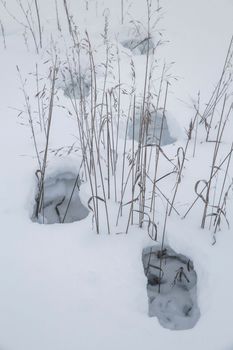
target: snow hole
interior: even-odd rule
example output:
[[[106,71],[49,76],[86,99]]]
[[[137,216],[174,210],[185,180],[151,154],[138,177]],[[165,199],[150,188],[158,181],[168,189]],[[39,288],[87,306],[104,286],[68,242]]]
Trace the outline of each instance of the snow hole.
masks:
[[[43,206],[37,218],[35,214],[36,210],[36,204],[34,209],[33,221],[46,224],[63,223],[69,223],[82,220],[88,216],[89,211],[82,203],[80,199],[79,192],[81,182],[75,174],[67,172],[68,173],[61,173],[54,176],[49,176],[45,179],[44,183],[44,187]]]
[[[121,42],[121,45],[126,48],[130,50],[134,55],[143,55],[147,54],[148,46],[148,41],[149,43],[149,54],[152,54],[154,49],[155,49],[155,45],[152,39],[147,39],[147,37],[144,38],[140,36],[139,37],[126,39]]]
[[[163,146],[171,144],[175,142],[176,140],[171,134],[169,130],[166,116],[165,115],[164,119],[162,114],[158,112],[152,112],[150,115],[149,119],[149,123],[147,137],[147,144],[157,144],[159,143],[160,135],[161,133],[161,141],[160,145]],[[132,139],[134,138],[137,141],[139,141],[140,127],[140,113],[136,113],[134,124],[132,120],[130,122],[128,134],[129,138]],[[162,129],[162,135],[161,132],[161,127]]]
[[[74,99],[79,99],[84,98],[88,96],[90,92],[90,82],[87,78],[86,76],[77,76],[76,78],[74,77],[75,78],[71,81],[66,80],[64,85],[63,87],[64,95],[69,98]]]
[[[147,290],[149,306],[149,316],[152,317],[156,316],[163,327],[172,330],[181,330],[190,329],[194,327],[200,317],[200,313],[197,302],[197,292],[196,288],[197,282],[197,275],[194,269],[193,263],[190,259],[183,255],[175,253],[170,247],[165,247],[161,252],[161,247],[157,246],[144,248],[142,256],[144,271],[148,281],[147,284]]]

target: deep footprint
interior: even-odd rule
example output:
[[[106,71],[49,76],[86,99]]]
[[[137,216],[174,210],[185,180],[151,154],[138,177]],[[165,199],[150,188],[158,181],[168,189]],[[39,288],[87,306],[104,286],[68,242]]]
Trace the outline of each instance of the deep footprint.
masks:
[[[90,83],[86,77],[84,76],[82,76],[80,80],[79,76],[75,81],[66,82],[66,84],[64,88],[64,95],[69,98],[74,99],[78,99],[85,98],[89,95],[90,91]]]
[[[130,50],[133,54],[138,55],[143,55],[147,54],[148,48],[149,48],[149,54],[152,54],[154,49],[155,49],[155,44],[154,44],[152,39],[149,40],[149,47],[148,46],[148,42],[147,37],[144,38],[140,36],[136,38],[129,38],[122,41],[121,44],[124,47]]]
[[[46,224],[63,223],[69,223],[82,220],[88,215],[89,211],[82,203],[79,196],[79,191],[80,181],[77,180],[74,174],[67,172],[61,173],[53,177],[49,177],[45,179],[44,186],[44,194],[43,207],[37,218],[35,212],[31,220]],[[34,210],[36,213],[36,204]]]
[[[197,275],[194,269],[193,263],[185,256],[174,252],[171,248],[166,246],[161,252],[161,246],[154,246],[143,249],[142,258],[145,274],[148,280],[147,286],[147,290],[149,305],[149,316],[153,317],[156,316],[163,327],[173,330],[181,330],[190,329],[194,327],[200,317],[200,313],[197,302],[197,293],[196,289],[197,281]]]
[[[176,140],[175,138],[171,136],[168,126],[167,120],[165,116],[164,120],[163,117],[161,113],[159,113],[151,112],[149,126],[147,134],[147,144],[153,144],[151,143],[159,144],[160,142],[160,146],[163,146],[171,144],[175,142]],[[139,141],[140,126],[140,113],[136,112],[135,120],[134,133],[133,130],[133,122],[131,121],[129,129],[128,136],[131,140],[132,139],[134,134],[134,140]],[[162,129],[162,134],[161,131],[161,127]],[[161,139],[160,141],[160,137],[161,135]]]

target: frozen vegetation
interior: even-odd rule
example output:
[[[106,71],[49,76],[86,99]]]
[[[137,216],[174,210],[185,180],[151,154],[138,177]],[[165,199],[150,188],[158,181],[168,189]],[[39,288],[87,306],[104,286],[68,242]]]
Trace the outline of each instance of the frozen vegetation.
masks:
[[[162,1],[140,0],[0,0],[0,119],[1,184],[0,189],[0,350],[136,350],[157,348],[187,350],[233,350],[233,275],[230,270],[233,265],[233,162],[233,89],[233,32],[232,21],[233,5],[231,0]]]

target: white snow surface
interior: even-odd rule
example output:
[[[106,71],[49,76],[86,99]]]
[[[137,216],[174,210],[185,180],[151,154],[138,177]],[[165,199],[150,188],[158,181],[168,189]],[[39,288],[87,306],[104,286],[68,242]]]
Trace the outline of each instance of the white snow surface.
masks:
[[[153,244],[145,231],[133,225],[127,235],[119,233],[126,222],[123,217],[120,228],[113,225],[112,235],[94,233],[91,215],[81,221],[70,224],[41,225],[30,221],[36,190],[35,176],[36,162],[29,126],[25,126],[22,115],[18,116],[24,105],[16,64],[19,68],[23,77],[28,77],[27,87],[34,95],[35,81],[26,75],[34,71],[36,62],[41,64],[40,71],[46,74],[46,49],[36,56],[31,41],[29,51],[25,48],[21,25],[10,18],[0,6],[0,17],[5,29],[7,50],[3,46],[0,35],[0,157],[1,161],[0,188],[0,350],[136,350],[157,348],[187,350],[233,350],[233,272],[233,245],[232,190],[229,199],[228,217],[230,229],[223,225],[222,231],[217,234],[217,243],[212,247],[211,231],[200,229],[202,206],[196,206],[184,221],[174,215],[168,220],[166,241],[176,252],[189,256],[193,262],[198,278],[197,289],[201,318],[193,329],[182,331],[171,331],[163,328],[156,318],[148,318],[148,302],[145,277],[141,257],[143,248]],[[182,78],[172,86],[168,101],[168,109],[171,116],[170,127],[174,123],[181,146],[185,141],[184,129],[194,113],[190,107],[200,88],[202,102],[206,102],[219,78],[233,28],[232,23],[233,4],[231,0],[172,0],[162,0],[161,5],[165,14],[161,24],[166,39],[170,41],[161,51],[161,60],[176,61],[172,72]],[[70,0],[69,3],[82,28],[87,28],[93,37],[103,30],[102,9],[109,7],[112,34],[119,28],[120,12],[120,0],[89,1],[89,13],[85,9],[85,2]],[[185,171],[184,184],[177,200],[178,208],[195,198],[194,185],[197,180],[207,177],[213,150],[212,144],[203,144],[198,140],[197,149],[198,157],[191,159]],[[70,146],[74,141],[74,120],[64,117],[62,111],[57,110],[51,137],[51,145],[55,148],[61,146]],[[39,4],[44,26],[48,39],[44,46],[49,47],[50,34],[57,25],[53,1],[40,0]],[[49,167],[51,173],[59,167],[66,172],[75,161],[77,166],[81,161],[72,156],[50,160]],[[129,12],[141,21],[146,15],[144,0],[135,0],[134,6],[129,7]],[[83,203],[87,205],[89,196],[88,187],[82,184],[80,196]],[[20,16],[16,0],[7,0],[7,5],[16,16]],[[232,129],[228,128],[223,149],[223,156],[230,150],[228,140],[232,134]],[[145,58],[137,56],[134,64],[143,71]],[[165,146],[166,152],[174,157],[176,150],[174,145]],[[122,72],[127,77],[128,58],[126,54]],[[110,209],[111,213],[116,213],[119,207],[113,202]],[[68,30],[64,12],[59,20]],[[157,215],[163,220],[164,208]],[[58,1],[60,10],[62,14],[62,1]],[[65,97],[59,92],[62,104]]]

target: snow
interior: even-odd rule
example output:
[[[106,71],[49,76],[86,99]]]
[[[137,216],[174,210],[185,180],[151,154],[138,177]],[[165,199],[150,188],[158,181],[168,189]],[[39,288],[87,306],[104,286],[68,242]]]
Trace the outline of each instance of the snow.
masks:
[[[118,207],[112,200],[110,208],[111,235],[107,235],[104,214],[101,223],[101,235],[96,235],[91,212],[84,220],[66,224],[41,225],[31,221],[37,187],[35,173],[38,167],[26,115],[20,111],[24,110],[24,101],[16,65],[20,68],[23,79],[27,77],[26,87],[34,112],[37,108],[35,79],[32,73],[38,63],[41,78],[48,76],[49,66],[47,62],[52,32],[60,54],[61,61],[66,59],[66,48],[69,52],[70,39],[64,29],[64,39],[56,34],[56,19],[53,0],[39,2],[44,30],[44,49],[36,56],[32,41],[29,37],[29,52],[25,46],[22,26],[7,15],[0,3],[0,17],[5,29],[7,50],[4,49],[0,33],[0,92],[1,100],[0,157],[1,161],[0,212],[1,223],[0,238],[0,349],[5,350],[71,350],[75,349],[88,350],[142,349],[155,347],[187,349],[233,350],[233,300],[232,296],[233,280],[233,253],[232,216],[233,204],[231,191],[227,208],[230,230],[223,221],[222,230],[216,234],[217,243],[213,246],[212,231],[199,229],[203,204],[201,200],[184,220],[174,214],[167,220],[166,243],[179,254],[187,256],[193,261],[197,275],[197,295],[200,318],[193,329],[178,331],[172,331],[162,327],[156,317],[148,318],[147,280],[143,269],[142,250],[155,244],[148,236],[146,229],[139,229],[136,225],[131,227],[127,235],[122,233],[125,229],[128,216],[122,218],[117,228],[115,224]],[[168,100],[168,126],[172,136],[178,139],[177,143],[165,146],[162,150],[174,160],[178,146],[184,146],[186,139],[184,130],[196,112],[191,108],[199,90],[201,90],[201,103],[206,103],[220,76],[232,32],[232,2],[228,0],[163,1],[161,3],[164,14],[159,26],[170,43],[161,47],[159,72],[164,59],[168,62],[176,61],[171,70],[173,74],[182,78],[172,84]],[[70,110],[71,106],[63,91],[58,90],[50,142],[50,153],[46,176],[68,173],[75,175],[81,162],[79,151],[67,157],[68,148],[73,144],[79,149],[75,116],[70,116],[57,105],[65,105]],[[93,40],[99,75],[99,81],[103,81],[103,68],[100,64],[105,52],[101,39],[104,25],[103,9],[108,6],[111,40],[116,40],[116,33],[121,32],[120,19],[120,6],[117,1],[89,1],[89,12],[85,8],[85,4],[70,0],[69,4],[82,32],[87,28]],[[203,136],[200,130],[197,145],[197,157],[192,158],[193,140],[190,147],[184,175],[176,200],[176,207],[182,216],[195,197],[194,188],[196,181],[208,177],[214,145],[203,143]],[[145,5],[141,0],[136,0],[133,5],[125,1],[129,14],[125,20],[138,18],[143,22],[146,16]],[[129,90],[130,80],[129,66],[132,55],[127,49],[120,47],[124,88]],[[136,92],[142,93],[145,57],[137,54],[134,58],[137,73]],[[229,152],[233,126],[229,124],[224,136],[220,160]],[[156,212],[160,242],[166,202],[161,200]],[[80,198],[86,208],[90,196],[90,187],[84,183],[80,189]],[[173,175],[159,187],[168,194],[173,188],[175,179]],[[7,0],[7,6],[21,20],[22,15],[15,0]],[[160,176],[173,168],[161,155]],[[61,25],[68,30],[62,3],[58,1]],[[44,149],[44,134],[38,132],[38,143],[40,150]],[[123,154],[123,143],[124,135],[122,126],[120,133],[119,153]],[[107,83],[110,88],[116,84],[117,78],[113,76]],[[126,110],[129,103],[127,94],[122,99],[122,104]],[[57,156],[51,151],[64,147]],[[113,71],[116,72],[117,62],[113,61]],[[87,63],[85,56],[82,61],[84,68]],[[228,181],[233,176],[231,167]],[[101,214],[104,207],[100,202]],[[62,83],[62,76],[58,82]]]
[[[159,144],[160,134],[161,132],[161,142],[160,140],[161,146],[162,146],[174,143],[176,140],[171,137],[170,132],[168,125],[166,116],[163,117],[161,114],[158,114],[152,111],[149,117],[150,118],[149,127],[147,138],[147,143],[150,144]],[[134,121],[130,122],[128,136],[132,139],[134,135],[134,139],[138,141],[139,140],[140,124],[140,114],[139,112],[136,116],[135,121],[133,126],[133,122]],[[162,134],[161,131],[161,127],[162,129]]]
[[[65,173],[59,173],[55,176],[51,176],[45,178],[44,185],[44,195],[42,207],[42,214],[37,215],[37,205],[35,205],[34,216],[33,214],[32,220],[41,223],[49,224],[60,223],[68,223],[81,220],[88,216],[89,211],[82,203],[79,195],[81,180],[77,174],[67,172],[67,169]]]
[[[197,296],[196,292],[197,276],[192,261],[187,257],[180,254],[176,254],[170,247],[157,245],[153,247],[145,248],[142,253],[142,258],[145,274],[148,280],[147,289],[149,305],[149,315],[158,317],[160,324],[166,328],[173,330],[181,330],[193,328],[198,321],[200,316],[199,309],[197,303]]]

